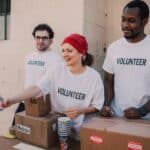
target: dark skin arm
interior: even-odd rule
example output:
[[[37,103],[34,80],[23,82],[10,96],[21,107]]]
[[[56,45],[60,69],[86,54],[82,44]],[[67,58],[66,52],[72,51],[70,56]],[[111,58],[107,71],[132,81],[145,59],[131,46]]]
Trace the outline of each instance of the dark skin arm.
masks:
[[[140,108],[131,107],[124,110],[124,116],[129,119],[138,119],[144,116],[141,116],[139,109]],[[148,102],[142,106],[145,110],[147,114],[148,113],[150,112],[150,100],[148,100]]]
[[[104,105],[100,112],[101,115],[105,117],[111,117],[113,115],[113,111],[111,107],[110,107],[112,100],[114,96],[114,75],[107,72],[105,72],[104,80],[104,84],[105,98]]]

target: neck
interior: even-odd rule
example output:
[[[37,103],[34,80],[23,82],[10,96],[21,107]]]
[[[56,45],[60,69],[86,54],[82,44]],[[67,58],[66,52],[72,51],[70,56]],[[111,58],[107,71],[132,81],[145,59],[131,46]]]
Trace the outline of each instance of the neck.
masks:
[[[69,66],[70,73],[71,72],[74,74],[80,74],[84,72],[86,67],[82,65],[77,65],[73,66]]]
[[[37,50],[37,52],[42,54],[50,51],[50,49],[48,49],[44,51]]]
[[[136,43],[142,41],[146,36],[146,34],[144,32],[142,35],[141,33],[138,37],[131,39],[125,39],[129,42],[132,43]]]

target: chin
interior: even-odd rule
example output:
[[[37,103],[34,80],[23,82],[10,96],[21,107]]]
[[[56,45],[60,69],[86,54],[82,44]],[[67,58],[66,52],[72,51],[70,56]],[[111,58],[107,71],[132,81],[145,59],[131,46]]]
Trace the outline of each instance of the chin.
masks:
[[[133,39],[133,35],[129,34],[124,34],[124,37],[127,39]]]
[[[46,49],[42,48],[38,48],[39,51],[46,51]]]
[[[140,33],[136,33],[134,34],[124,34],[124,36],[125,38],[131,40],[129,39],[133,39],[138,38]]]
[[[130,34],[124,33],[124,37],[127,38],[129,38],[133,36]]]
[[[69,62],[66,62],[66,65],[70,67],[71,66],[73,66],[73,64]]]
[[[70,67],[71,66],[73,65],[69,63],[65,64]]]
[[[124,35],[125,38],[128,39],[132,39],[132,37]]]

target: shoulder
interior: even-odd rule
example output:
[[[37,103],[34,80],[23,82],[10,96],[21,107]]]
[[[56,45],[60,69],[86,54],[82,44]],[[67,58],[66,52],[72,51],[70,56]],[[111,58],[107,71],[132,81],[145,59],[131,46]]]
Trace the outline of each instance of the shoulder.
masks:
[[[58,52],[52,50],[47,53],[49,53],[49,57],[51,57],[51,59],[59,60],[62,61],[62,57],[61,56]]]
[[[53,73],[53,76],[58,77],[62,76],[59,74],[62,74],[64,72],[65,68],[64,64],[62,63],[58,63],[54,65],[53,66],[48,68],[47,70],[47,74],[51,74],[52,75]]]
[[[100,73],[98,71],[91,67],[87,66],[87,72],[88,76],[92,78],[92,79],[96,79],[101,77]]]
[[[124,47],[125,42],[126,42],[124,38],[121,38],[117,40],[112,43],[108,46],[107,53],[110,54],[114,54],[114,50],[115,52],[121,49],[123,48],[121,47]]]
[[[113,42],[109,45],[109,49],[110,47],[112,49],[122,45],[125,41],[125,39],[123,38],[121,38]]]
[[[150,41],[150,33],[149,35],[148,33],[147,38],[149,38]]]
[[[54,50],[52,50],[48,51],[49,54],[54,56],[59,57],[60,56],[59,53]]]
[[[32,53],[28,53],[25,57],[25,59],[35,58],[34,57],[38,54],[35,52],[30,52]]]
[[[150,35],[147,35],[145,39],[145,41],[146,41],[150,42]],[[150,43],[149,42],[149,44],[150,44]]]

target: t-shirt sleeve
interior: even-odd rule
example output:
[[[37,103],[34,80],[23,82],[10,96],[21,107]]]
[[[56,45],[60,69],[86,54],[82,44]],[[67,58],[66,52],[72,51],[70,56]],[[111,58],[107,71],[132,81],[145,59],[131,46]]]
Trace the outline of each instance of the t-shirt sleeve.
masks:
[[[102,80],[100,76],[99,77],[96,82],[94,91],[94,95],[91,103],[90,106],[94,106],[96,109],[100,110],[102,108],[104,101],[104,88]]]
[[[106,57],[104,61],[103,68],[104,70],[112,74],[114,74],[113,64],[112,59],[112,51],[111,46],[110,46],[107,51]]]
[[[48,94],[49,93],[50,93],[52,86],[53,82],[54,74],[55,69],[50,68],[45,74],[36,84],[37,87],[39,87],[43,94],[44,95]]]

